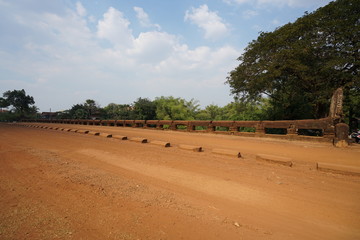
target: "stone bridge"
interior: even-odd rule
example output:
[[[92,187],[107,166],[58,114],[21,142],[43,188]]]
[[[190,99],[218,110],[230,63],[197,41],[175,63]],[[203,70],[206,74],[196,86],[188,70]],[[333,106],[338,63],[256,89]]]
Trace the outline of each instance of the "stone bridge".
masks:
[[[253,137],[267,137],[291,140],[301,140],[327,142],[332,142],[336,144],[339,140],[344,140],[347,136],[348,128],[346,124],[338,123],[337,118],[330,118],[304,120],[260,121],[190,121],[168,120],[98,120],[78,119],[36,120],[36,122],[67,124],[94,125],[104,126],[125,127],[150,129],[195,132],[233,135]]]

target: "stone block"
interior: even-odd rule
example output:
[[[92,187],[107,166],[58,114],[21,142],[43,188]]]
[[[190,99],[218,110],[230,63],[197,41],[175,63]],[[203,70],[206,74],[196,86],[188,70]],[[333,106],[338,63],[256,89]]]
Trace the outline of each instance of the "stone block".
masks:
[[[241,158],[241,153],[238,151],[225,149],[221,149],[215,148],[216,149],[212,149],[212,153],[220,155],[232,156],[233,157]]]
[[[188,145],[181,144],[177,146],[180,147],[178,148],[185,150],[196,152],[202,152],[202,148],[203,147],[199,146]]]
[[[155,145],[166,147],[170,147],[172,145],[168,142],[160,141],[153,140],[155,141],[151,141],[148,143]]]
[[[292,159],[287,157],[276,156],[264,154],[257,154],[256,156],[256,160],[265,161],[271,163],[280,164],[286,166],[292,167],[293,163],[292,164]]]
[[[98,132],[89,131],[88,134],[91,135],[98,136],[101,134]]]
[[[100,133],[99,136],[107,138],[111,138],[112,136],[112,134],[106,133]]]
[[[146,138],[134,137],[132,138],[131,138],[128,140],[135,142],[143,143],[147,143],[148,142]]]
[[[122,140],[126,140],[129,139],[125,136],[117,135],[113,135],[112,138]]]
[[[89,133],[89,130],[78,130],[77,133],[80,133],[85,134]]]
[[[360,168],[358,167],[348,165],[338,164],[328,163],[318,162],[317,165],[317,170],[321,171],[338,173],[341,174],[349,175],[353,175],[360,176]]]

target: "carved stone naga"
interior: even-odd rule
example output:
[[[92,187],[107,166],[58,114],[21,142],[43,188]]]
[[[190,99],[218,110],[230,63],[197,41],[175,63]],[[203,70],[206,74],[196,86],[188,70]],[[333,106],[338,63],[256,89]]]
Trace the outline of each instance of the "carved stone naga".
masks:
[[[340,87],[334,91],[333,95],[331,99],[331,103],[330,107],[329,116],[331,118],[335,128],[335,137],[333,143],[336,147],[344,147],[348,146],[348,142],[349,126],[343,122],[343,89]]]
[[[331,102],[329,116],[330,117],[335,120],[336,118],[339,122],[343,120],[343,90],[340,86],[340,88],[336,89],[333,94],[331,100]]]

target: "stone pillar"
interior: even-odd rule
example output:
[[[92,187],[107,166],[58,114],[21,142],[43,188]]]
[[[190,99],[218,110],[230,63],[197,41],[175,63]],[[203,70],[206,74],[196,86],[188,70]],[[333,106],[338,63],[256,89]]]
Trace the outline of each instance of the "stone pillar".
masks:
[[[335,125],[335,131],[334,146],[339,147],[346,147],[349,145],[348,141],[349,127],[347,124],[343,123],[339,123]]]
[[[264,135],[265,133],[265,128],[263,124],[261,123],[263,122],[259,122],[256,126],[256,130],[255,134],[260,135]]]
[[[213,126],[212,121],[208,124],[207,129],[206,131],[209,132],[214,132],[215,130]]]
[[[232,132],[238,132],[238,128],[234,126],[230,126],[232,127],[229,127],[229,131]]]
[[[295,124],[291,124],[287,129],[287,135],[297,135],[297,130]]]

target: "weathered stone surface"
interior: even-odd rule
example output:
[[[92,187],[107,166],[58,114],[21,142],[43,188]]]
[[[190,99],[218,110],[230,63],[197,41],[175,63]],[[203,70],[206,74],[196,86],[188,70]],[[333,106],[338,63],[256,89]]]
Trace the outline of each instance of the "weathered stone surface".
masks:
[[[349,127],[347,124],[343,123],[339,123],[335,125],[335,132],[334,145],[337,147],[346,147],[349,145],[348,142]]]
[[[256,160],[265,161],[272,163],[280,164],[283,165],[291,167],[293,165],[292,160],[291,158],[286,157],[278,156],[263,154],[257,154],[256,156]]]
[[[127,140],[128,139],[127,136],[117,135],[113,135],[112,138],[122,140]]]
[[[89,131],[88,134],[91,135],[99,136],[101,134],[98,132]]]
[[[234,157],[241,158],[241,153],[238,151],[226,149],[222,149],[214,148],[216,149],[212,149],[212,153],[222,155],[230,156]]]
[[[335,90],[331,99],[331,103],[330,108],[329,117],[334,118],[342,118],[343,114],[343,89],[341,88],[339,88]]]
[[[321,171],[338,173],[340,174],[353,175],[360,176],[360,168],[358,167],[346,165],[329,163],[318,162],[317,165],[317,170]]]
[[[202,152],[202,148],[203,147],[199,146],[188,145],[181,144],[177,146],[180,147],[178,148],[185,150],[197,152]]]
[[[339,140],[341,141],[335,140],[334,141],[334,146],[340,148],[344,148],[349,146],[349,145],[348,141],[344,140]]]
[[[166,147],[170,147],[172,145],[168,142],[160,141],[152,140],[154,141],[150,141],[149,143],[155,145]]]
[[[85,134],[89,133],[89,130],[78,130],[77,133],[80,133]]]
[[[112,134],[106,133],[100,133],[99,136],[107,138],[111,138],[112,136]]]
[[[135,142],[143,143],[147,143],[149,141],[145,138],[135,137],[131,138],[128,140]]]

